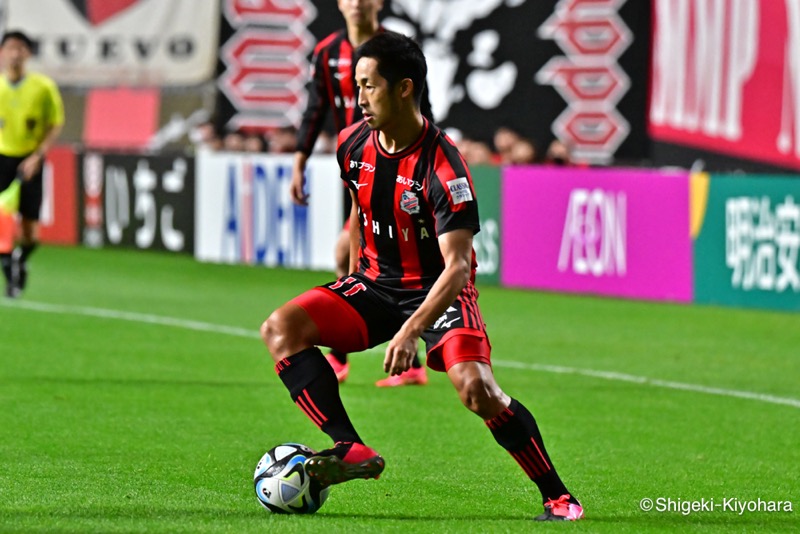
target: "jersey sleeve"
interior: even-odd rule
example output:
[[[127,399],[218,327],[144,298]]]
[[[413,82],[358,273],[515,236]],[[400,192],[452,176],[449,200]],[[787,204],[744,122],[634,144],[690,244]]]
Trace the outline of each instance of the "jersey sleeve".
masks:
[[[297,151],[310,155],[313,150],[314,145],[323,127],[326,116],[331,105],[325,96],[327,92],[327,79],[325,75],[327,67],[327,48],[321,47],[315,51],[312,61],[311,79],[307,85],[308,102],[297,135]]]
[[[46,108],[44,112],[44,121],[51,126],[58,126],[63,124],[65,120],[65,115],[63,101],[59,90],[55,82],[49,79],[46,88],[47,95],[46,104]]]
[[[455,146],[442,137],[436,151],[432,175],[428,179],[427,197],[433,209],[436,225],[436,234],[440,235],[456,229],[470,229],[474,234],[479,232],[480,226],[477,200],[470,172],[466,164]]]

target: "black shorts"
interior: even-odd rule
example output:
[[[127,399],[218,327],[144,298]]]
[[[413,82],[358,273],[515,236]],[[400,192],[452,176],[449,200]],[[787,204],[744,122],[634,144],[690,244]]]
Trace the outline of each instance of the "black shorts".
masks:
[[[344,276],[336,281],[310,290],[291,301],[304,309],[315,323],[320,334],[320,344],[343,352],[358,352],[385,342],[393,338],[405,322],[420,306],[428,294],[428,290],[391,288],[376,283],[357,273]],[[433,325],[424,331],[421,337],[425,341],[428,366],[437,371],[444,371],[462,361],[479,361],[489,364],[491,348],[484,323],[477,303],[478,293],[471,281],[457,297],[455,301]]]
[[[19,209],[20,213],[25,219],[34,220],[39,220],[43,194],[43,169],[44,165],[42,165],[39,170],[30,180],[22,182],[20,194],[20,205]],[[20,163],[28,156],[8,156],[0,154],[0,191],[5,190],[12,182],[16,176]]]

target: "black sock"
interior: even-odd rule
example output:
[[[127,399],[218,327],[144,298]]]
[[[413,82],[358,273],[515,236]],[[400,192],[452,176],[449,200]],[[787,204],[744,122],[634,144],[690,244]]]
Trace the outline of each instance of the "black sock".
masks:
[[[6,281],[11,281],[11,274],[12,276],[11,267],[11,253],[2,253],[0,256],[0,262],[2,265],[2,270],[5,277]]]
[[[422,365],[420,359],[418,355],[415,355],[413,361],[412,359],[411,368],[417,369],[422,367]]]
[[[342,365],[347,364],[348,358],[348,357],[347,353],[345,353],[332,349],[331,349],[329,353],[331,355]]]
[[[497,442],[508,451],[525,472],[537,485],[543,497],[543,501],[557,498],[569,492],[558,475],[550,460],[534,417],[524,406],[512,398],[509,407],[492,419],[485,422]],[[571,500],[577,502],[572,495]]]
[[[339,395],[339,385],[335,373],[318,348],[314,347],[302,351],[278,362],[275,368],[295,403],[320,429],[331,437],[334,442],[354,442],[363,443],[351,422]]]
[[[24,265],[28,258],[34,251],[38,246],[39,242],[34,241],[28,244],[21,245],[21,250],[20,263]]]

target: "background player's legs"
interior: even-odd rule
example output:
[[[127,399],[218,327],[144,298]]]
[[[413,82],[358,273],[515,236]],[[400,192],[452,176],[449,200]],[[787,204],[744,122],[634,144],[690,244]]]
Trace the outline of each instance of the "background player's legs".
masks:
[[[38,231],[39,221],[23,216],[21,220],[21,226],[22,232],[20,245],[14,254],[14,259],[18,275],[17,283],[19,290],[24,290],[26,286],[28,274],[28,270],[27,261],[38,246]]]
[[[15,275],[12,272],[12,254],[16,237],[16,217],[12,214],[6,213],[0,221],[0,232],[3,232],[2,238],[3,248],[0,252],[0,263],[6,283],[5,292],[6,296],[13,297],[17,295]],[[7,189],[11,184],[15,176],[18,159],[0,155],[0,193],[6,192]]]
[[[0,254],[0,265],[2,265],[2,269],[6,284],[5,287],[5,295],[10,298],[14,298],[18,295],[18,291],[16,287],[16,282],[14,274],[12,271],[12,253],[4,252]]]
[[[498,443],[509,452],[529,477],[538,487],[545,502],[557,500],[564,495],[571,495],[559,477],[549,458],[536,422],[528,410],[516,400],[511,398],[501,390],[494,377],[490,366],[485,363],[476,361],[462,361],[451,366],[446,373],[456,388],[463,404],[469,409],[483,419]],[[574,497],[569,497],[571,503],[580,505]]]
[[[377,387],[390,387],[408,385],[427,385],[427,374],[418,356],[414,357],[411,369],[399,375],[391,376],[376,382]],[[337,239],[335,249],[336,277],[340,278],[351,273],[349,264],[350,256],[349,226],[345,224]],[[325,357],[333,369],[339,383],[343,383],[349,375],[348,353],[331,349]]]
[[[340,278],[345,275],[350,273],[349,259],[350,255],[349,229],[345,226],[341,231],[337,239],[335,247],[335,269],[337,278]]]
[[[347,225],[345,225],[339,235],[336,242],[335,249],[335,273],[337,278],[341,278],[350,272],[349,264],[349,230]],[[347,353],[333,349],[332,348],[326,356],[326,358],[333,369],[339,382],[343,383],[346,379],[349,373],[349,365]]]

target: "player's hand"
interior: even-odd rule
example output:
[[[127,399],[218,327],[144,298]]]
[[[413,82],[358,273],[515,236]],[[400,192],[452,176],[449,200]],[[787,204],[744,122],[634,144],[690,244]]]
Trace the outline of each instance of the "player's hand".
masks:
[[[305,191],[305,182],[304,169],[295,166],[293,170],[292,178],[290,186],[290,193],[292,201],[299,205],[305,206],[308,205],[308,200],[309,196]]]
[[[417,345],[418,337],[406,335],[401,331],[396,334],[387,347],[384,362],[384,371],[392,375],[398,375],[410,368],[413,360],[417,353]]]
[[[39,153],[34,153],[23,160],[18,167],[18,175],[20,175],[24,181],[28,181],[32,179],[35,174],[39,171],[43,163],[43,158]]]

